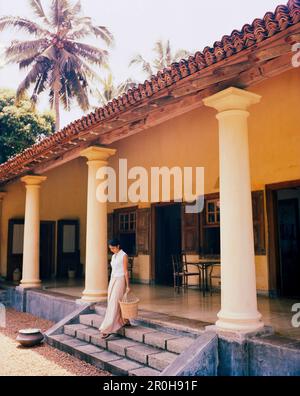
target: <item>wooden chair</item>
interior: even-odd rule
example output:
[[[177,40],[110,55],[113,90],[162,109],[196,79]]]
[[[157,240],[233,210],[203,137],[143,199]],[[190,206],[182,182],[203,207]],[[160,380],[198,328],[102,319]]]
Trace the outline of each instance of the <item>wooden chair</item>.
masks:
[[[180,287],[184,287],[185,280],[183,267],[183,263],[181,259],[180,255],[176,254],[172,254],[171,256],[172,260],[173,269],[174,289],[178,291]]]
[[[188,285],[188,277],[191,276],[198,276],[198,284],[200,289],[201,287],[201,270],[197,264],[196,263],[188,262],[187,263],[187,258],[185,253],[182,253],[181,256],[183,264],[184,271],[185,277],[185,282],[186,288]],[[191,272],[189,271],[189,267],[192,267],[190,266],[196,267],[196,270],[195,270]]]
[[[173,273],[174,283],[174,288],[178,290],[181,287],[185,288],[188,287],[188,280],[189,276],[198,276],[199,278],[199,286],[201,286],[201,272],[199,268],[196,264],[192,263],[188,263],[186,258],[186,254],[174,254],[176,255],[172,255]],[[197,268],[197,272],[190,272],[188,268],[191,265],[195,265]]]
[[[132,280],[133,278],[133,271],[134,257],[130,256],[128,256],[128,267],[129,279]]]

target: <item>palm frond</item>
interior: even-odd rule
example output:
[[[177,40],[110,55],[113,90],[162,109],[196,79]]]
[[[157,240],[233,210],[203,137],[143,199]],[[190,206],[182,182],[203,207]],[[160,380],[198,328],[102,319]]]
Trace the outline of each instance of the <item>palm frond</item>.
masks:
[[[65,22],[65,17],[68,10],[70,10],[70,4],[68,0],[52,0],[52,3],[50,9],[50,13],[52,24],[56,26],[57,27],[61,27],[62,23]]]
[[[30,86],[37,81],[41,74],[45,73],[47,66],[44,64],[40,62],[36,62],[27,75],[23,81],[22,81],[17,90],[17,99],[19,100],[23,98],[25,93]]]
[[[82,10],[81,1],[79,1],[81,0],[77,1],[73,7],[71,12],[72,12],[73,15],[76,15],[80,14]]]
[[[57,51],[55,47],[56,46],[50,45],[52,46],[48,46],[41,54],[40,57],[46,58],[50,61],[52,62],[56,62],[57,60]]]
[[[172,60],[172,62],[176,62],[182,59],[188,58],[191,54],[191,53],[185,50],[181,49],[177,51]]]
[[[136,83],[130,79],[128,79],[125,81],[116,86],[114,83],[114,81],[112,73],[110,72],[106,78],[100,80],[102,86],[101,90],[97,88],[94,93],[94,95],[99,101],[100,105],[105,105],[109,102],[121,95],[125,92],[132,88],[136,86]]]
[[[36,16],[37,16],[45,23],[49,26],[51,25],[45,13],[42,5],[40,0],[29,0],[30,5],[34,12]]]
[[[38,97],[38,96],[48,88],[48,77],[49,69],[47,70],[45,70],[45,72],[40,74],[36,82],[35,87],[33,91],[33,93],[31,97],[31,102],[35,104],[37,103]]]
[[[94,34],[96,37],[100,36],[105,42],[108,46],[111,46],[114,42],[114,38],[111,32],[104,26],[91,26],[91,29]]]
[[[69,86],[68,82],[66,79],[62,79],[61,84],[62,82],[62,86],[60,92],[60,99],[64,106],[64,108],[66,111],[70,111],[71,107],[72,99],[72,93]]]
[[[141,64],[142,66],[143,71],[147,73],[149,77],[150,76],[153,75],[152,67],[151,67],[150,63],[145,60],[142,56],[142,55],[138,54],[140,55],[138,55],[130,61],[129,66],[129,67],[135,64]]]
[[[70,89],[71,89],[74,97],[76,97],[77,102],[80,107],[83,111],[87,111],[89,108],[89,102],[87,88],[87,82],[83,73],[80,74],[76,73],[72,70],[67,76],[68,84],[70,85]]]
[[[27,19],[18,17],[5,16],[0,18],[0,31],[2,31],[7,27],[11,26],[20,29],[18,30],[23,30],[28,33],[46,37],[50,35],[51,33],[38,24]]]
[[[167,40],[165,51],[166,66],[170,66],[172,62],[172,54],[171,49],[170,42],[171,41]]]
[[[60,53],[59,63],[58,64],[60,71],[61,74],[64,78],[64,75],[71,72],[72,71],[74,71],[79,74],[81,73],[85,73],[87,77],[91,80],[99,80],[99,78],[95,71],[89,67],[87,63],[83,60],[78,57],[78,55],[74,54],[71,53],[63,49]]]
[[[21,60],[35,56],[39,54],[46,48],[48,44],[48,40],[44,38],[41,39],[25,41],[12,41],[10,46],[5,50],[5,55],[9,62],[18,62]]]
[[[82,39],[86,37],[91,33],[89,28],[85,25],[79,24],[81,25],[76,25],[76,28],[68,32],[67,37],[68,40],[78,40]]]
[[[157,53],[158,59],[163,59],[164,57],[164,46],[162,41],[160,40],[155,43],[154,48],[153,50]]]
[[[78,42],[74,42],[68,41],[65,47],[68,51],[81,57],[90,62],[99,66],[101,66],[107,62],[108,52],[99,48],[86,44]]]
[[[19,61],[19,69],[21,70],[28,67],[29,66],[34,62],[36,61],[36,57],[34,55],[33,57],[27,58],[24,59]]]

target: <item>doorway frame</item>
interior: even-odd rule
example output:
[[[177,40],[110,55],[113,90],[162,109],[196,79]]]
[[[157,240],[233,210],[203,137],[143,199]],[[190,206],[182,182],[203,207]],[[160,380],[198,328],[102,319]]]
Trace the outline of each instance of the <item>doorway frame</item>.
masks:
[[[74,253],[70,253],[75,255],[77,259],[76,266],[75,264],[76,275],[80,271],[81,273],[80,262],[80,220],[75,218],[76,219],[61,219],[57,221],[56,245],[57,246],[56,255],[56,274],[55,272],[56,279],[65,279],[63,274],[64,270],[63,263],[63,250],[62,252],[63,246],[63,227],[66,225],[75,225],[75,242],[76,248]],[[68,275],[68,268],[65,273]]]
[[[51,272],[50,276],[49,280],[50,279],[56,275],[55,262],[56,255],[55,257],[56,239],[56,221],[48,220],[44,220],[40,221],[40,228],[42,224],[48,225],[51,227],[52,243],[51,250],[52,258],[50,266],[50,270]]]
[[[13,239],[13,229],[14,225],[24,225],[25,223],[25,219],[20,217],[21,218],[12,218],[8,220],[8,229],[7,250],[7,272],[6,276],[7,280],[11,281],[13,280],[14,262],[14,258],[17,260],[18,258],[21,262],[21,263],[18,267],[22,273],[22,264],[23,253],[21,254],[16,254],[14,255],[10,252],[12,252]]]
[[[150,228],[151,228],[151,237],[150,264],[150,268],[151,284],[155,284],[156,270],[155,262],[156,252],[156,225],[157,227],[156,220],[156,209],[160,207],[164,207],[168,206],[179,205],[182,207],[183,202],[176,202],[173,200],[168,202],[164,202],[152,203],[150,208],[151,224]]]
[[[268,234],[268,267],[269,289],[269,297],[274,298],[280,297],[282,291],[280,287],[280,254],[279,250],[278,227],[278,217],[277,208],[278,210],[276,195],[277,191],[291,188],[300,187],[300,179],[296,180],[275,183],[266,185],[266,208],[267,212]]]

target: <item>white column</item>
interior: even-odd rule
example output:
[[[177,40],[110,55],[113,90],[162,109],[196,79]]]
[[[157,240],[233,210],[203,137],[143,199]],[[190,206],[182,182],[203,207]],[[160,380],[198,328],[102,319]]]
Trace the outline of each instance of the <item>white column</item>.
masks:
[[[25,183],[26,191],[25,217],[24,234],[23,260],[22,277],[20,287],[25,288],[39,288],[41,285],[39,265],[40,225],[40,184],[45,181],[48,177],[31,175],[21,178],[21,181]]]
[[[217,328],[229,331],[249,332],[258,330],[263,327],[260,314],[257,309],[255,262],[252,209],[249,155],[247,119],[249,115],[247,108],[251,105],[259,103],[261,96],[236,88],[228,88],[204,100],[205,105],[214,108],[218,111],[217,118],[219,122],[220,181],[221,236],[221,310],[218,315]]]
[[[4,271],[2,267],[2,233],[2,212],[3,200],[7,193],[5,192],[0,192],[0,276],[3,275],[2,271]]]
[[[98,184],[96,178],[96,174],[99,169],[108,165],[107,161],[109,157],[115,154],[116,150],[102,147],[91,147],[81,152],[81,156],[87,157],[88,173],[87,211],[86,246],[85,281],[85,288],[81,299],[84,301],[94,302],[105,301],[107,297],[108,279],[108,274],[107,270],[108,258],[107,253],[108,249],[107,242],[107,203],[97,201],[96,192]]]

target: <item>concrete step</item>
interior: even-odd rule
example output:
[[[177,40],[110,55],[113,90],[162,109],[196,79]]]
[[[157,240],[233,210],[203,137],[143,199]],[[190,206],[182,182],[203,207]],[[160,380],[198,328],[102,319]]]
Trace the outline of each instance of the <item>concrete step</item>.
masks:
[[[161,355],[162,350],[159,348],[153,347],[133,340],[120,335],[113,335],[107,339],[102,339],[99,330],[82,324],[77,325],[68,325],[64,326],[64,331],[66,335],[73,336],[80,340],[91,344],[118,355],[118,356],[123,357],[141,364],[148,366],[153,369],[162,370],[168,366],[172,362],[179,356],[175,353],[169,353],[166,355]],[[150,360],[150,356],[154,355],[155,353],[161,356],[158,360]]]
[[[195,341],[194,337],[183,336],[179,333],[175,334],[170,334],[163,331],[159,331],[154,328],[138,325],[140,326],[136,326],[126,327],[120,330],[119,333],[121,335],[132,340],[142,343],[171,352],[179,354],[181,353]],[[104,317],[98,314],[91,314],[87,315],[80,315],[80,323],[89,326],[99,329]]]
[[[144,375],[149,376],[157,376],[160,372],[154,369],[145,366],[145,365],[132,361],[112,352],[106,350],[74,337],[64,334],[60,334],[58,335],[54,335],[47,337],[48,343],[54,347],[59,349],[91,364],[100,369],[108,371],[114,375],[129,376],[140,376]]]
[[[188,347],[195,341],[194,338],[190,337],[174,335],[159,331],[149,328],[141,326],[133,326],[124,329],[124,334],[127,338],[158,348],[171,352],[178,354],[182,353]]]
[[[104,318],[105,317],[97,314],[87,314],[85,315],[80,315],[79,322],[82,324],[93,327],[99,329],[100,326]]]
[[[69,324],[64,324],[60,331],[64,334],[54,335],[48,335],[47,339],[50,344],[87,362],[101,369],[106,370],[115,375],[146,376],[157,376],[164,370],[187,348],[195,341],[195,336],[189,333],[159,325],[152,324],[146,322],[132,321],[132,326],[120,329],[117,334],[112,335],[106,339],[101,339],[99,328],[104,318],[105,312],[105,308],[101,307],[100,308],[85,314],[79,314],[75,323]]]
[[[125,376],[133,376],[142,375],[141,373],[147,372],[147,375],[156,375],[160,372],[153,370],[148,370],[148,368],[143,365],[127,359],[103,349],[104,348],[97,347],[79,339],[63,334],[53,335],[48,337],[48,343],[57,348],[91,364],[100,369],[108,371],[114,375]]]

